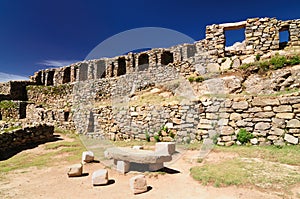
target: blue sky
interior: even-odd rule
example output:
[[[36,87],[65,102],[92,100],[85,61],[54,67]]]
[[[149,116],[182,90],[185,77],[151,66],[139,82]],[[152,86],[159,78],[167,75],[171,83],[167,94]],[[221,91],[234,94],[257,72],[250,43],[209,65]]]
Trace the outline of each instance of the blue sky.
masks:
[[[209,24],[240,21],[253,17],[275,17],[279,19],[291,19],[300,18],[300,0],[294,0],[285,1],[269,0],[265,1],[259,0],[246,1],[236,0],[229,1],[219,0],[212,1],[180,0],[165,1],[161,0],[153,0],[149,1],[139,0],[118,1],[112,0],[107,1],[77,0],[0,0],[0,72],[24,76],[32,75],[37,70],[53,66],[66,65],[71,62],[84,59],[91,50],[101,42],[110,37],[120,32],[135,28],[146,27],[159,27],[171,29],[181,32],[196,40],[203,39],[205,34],[205,26]]]

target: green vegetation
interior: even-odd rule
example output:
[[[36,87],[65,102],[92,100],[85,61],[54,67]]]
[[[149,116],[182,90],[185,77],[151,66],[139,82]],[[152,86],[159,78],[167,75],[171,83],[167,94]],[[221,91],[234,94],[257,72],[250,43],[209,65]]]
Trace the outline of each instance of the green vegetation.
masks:
[[[67,84],[60,84],[62,85],[54,86],[42,86],[30,85],[26,87],[27,91],[31,91],[44,94],[47,95],[67,95],[71,91],[72,93],[72,89],[71,85]]]
[[[14,109],[18,108],[18,103],[15,102],[11,100],[3,100],[5,101],[0,101],[0,109]]]
[[[190,83],[195,82],[199,83],[204,81],[206,79],[204,77],[200,76],[195,76],[197,77],[191,76],[187,78],[189,79],[188,80]]]
[[[227,160],[216,162],[205,162],[205,164],[191,168],[191,176],[196,180],[201,181],[202,184],[206,185],[210,184],[216,187],[234,185],[240,186],[249,185],[268,190],[271,189],[286,192],[290,187],[300,183],[300,172],[298,168],[300,165],[300,146],[296,145],[294,146],[285,146],[281,148],[274,146],[258,147],[248,146],[217,147],[212,151],[217,152],[233,153],[237,155],[235,158],[228,158]]]
[[[278,54],[277,54],[270,59],[264,61],[260,60],[260,56],[258,53],[256,56],[256,62],[247,64],[244,64],[239,67],[240,69],[245,70],[254,67],[254,69],[258,69],[258,72],[264,72],[270,70],[276,70],[282,68],[286,66],[291,66],[295,65],[300,64],[300,56],[298,55],[290,56],[292,57],[286,56],[282,56]]]
[[[248,143],[250,140],[251,139],[253,138],[253,134],[246,131],[248,130],[244,129],[240,129],[237,135],[237,140],[243,144]]]
[[[145,134],[146,140],[148,142],[150,142],[150,136],[147,130]]]
[[[15,130],[20,129],[23,127],[21,126],[12,126],[12,127],[4,129],[2,132],[2,133],[5,132],[9,132]]]

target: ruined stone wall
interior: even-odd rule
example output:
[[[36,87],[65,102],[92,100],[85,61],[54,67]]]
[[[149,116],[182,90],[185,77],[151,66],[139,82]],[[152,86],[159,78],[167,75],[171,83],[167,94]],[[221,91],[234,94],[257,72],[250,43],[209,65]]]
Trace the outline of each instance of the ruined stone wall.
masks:
[[[52,123],[56,126],[63,129],[74,129],[72,107],[72,100],[73,84],[63,84],[65,85],[53,86],[27,86],[28,96],[28,104],[26,108],[26,118],[27,122],[31,123],[36,122],[48,122]]]
[[[30,145],[37,143],[48,141],[52,138],[53,138],[54,128],[53,126],[44,124],[39,124],[41,125],[34,126],[30,126],[6,132],[1,132],[0,135],[0,159],[1,159],[5,158],[6,152],[10,150],[15,150],[25,146]]]

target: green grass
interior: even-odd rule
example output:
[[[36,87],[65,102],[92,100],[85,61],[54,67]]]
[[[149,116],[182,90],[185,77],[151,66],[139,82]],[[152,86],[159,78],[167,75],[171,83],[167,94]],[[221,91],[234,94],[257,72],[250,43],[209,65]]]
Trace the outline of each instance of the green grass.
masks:
[[[206,164],[202,166],[193,167],[190,171],[193,178],[200,181],[205,185],[212,184],[217,187],[223,186],[238,185],[253,185],[260,188],[269,189],[269,188],[282,190],[292,185],[300,183],[300,171],[295,170],[285,166],[264,161],[257,161],[249,159],[235,158],[233,159],[213,164]]]
[[[262,146],[258,147],[254,146],[237,146],[235,145],[229,148],[227,147],[218,147],[220,146],[215,147],[214,151],[232,152],[237,153],[240,157],[251,158],[259,158],[263,159],[267,161],[276,162],[283,164],[287,164],[291,165],[300,166],[300,145],[296,145],[286,146],[282,147],[282,148],[274,146]]]
[[[5,177],[4,173],[10,172],[15,170],[26,169],[32,167],[42,168],[53,165],[59,161],[68,161],[72,162],[81,160],[81,156],[82,152],[86,150],[84,146],[78,136],[66,131],[66,134],[69,138],[73,138],[75,140],[68,142],[67,141],[46,143],[44,146],[45,151],[40,154],[31,153],[26,151],[21,154],[17,154],[10,158],[6,160],[0,161],[0,173]],[[60,157],[58,156],[66,153],[66,156]]]
[[[15,130],[20,129],[23,127],[21,126],[13,126],[9,128],[4,129],[2,132],[0,132],[1,133],[8,132]]]
[[[270,189],[278,190],[287,193],[289,188],[300,183],[300,172],[299,168],[300,164],[300,148],[299,144],[294,146],[285,146],[281,148],[274,146],[259,147],[251,146],[242,146],[222,147],[218,146],[213,149],[214,152],[224,152],[230,154],[235,153],[238,155],[234,158],[219,162],[206,162],[201,166],[195,166],[190,169],[192,177],[205,185],[213,185],[217,187],[235,185],[242,186],[247,185],[269,190]]]

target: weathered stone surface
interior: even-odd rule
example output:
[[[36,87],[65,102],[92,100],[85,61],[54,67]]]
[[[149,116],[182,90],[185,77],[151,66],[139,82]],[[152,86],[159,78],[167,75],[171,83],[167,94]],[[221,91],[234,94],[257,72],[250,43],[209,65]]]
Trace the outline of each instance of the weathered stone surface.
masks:
[[[285,134],[284,139],[286,141],[289,143],[294,144],[298,144],[299,138],[297,138],[289,134]]]
[[[290,128],[300,128],[300,121],[297,119],[293,119],[287,122],[287,127]]]
[[[293,119],[294,115],[294,113],[277,113],[276,116],[276,118],[285,119]]]
[[[147,186],[147,182],[145,176],[143,175],[137,175],[139,176],[135,176],[131,178],[130,179],[130,183],[129,181],[130,187],[131,189],[134,194],[138,194],[146,192],[148,188]]]
[[[93,171],[92,178],[92,183],[94,186],[99,185],[106,185],[108,182],[108,171],[105,169],[102,169],[98,170],[94,172]]]
[[[288,112],[292,112],[292,106],[288,105],[280,105],[282,106],[274,107],[273,108],[274,112],[280,112],[278,113]]]
[[[285,126],[285,120],[284,119],[276,118],[272,118],[272,126],[275,127],[281,128],[285,128],[286,124]]]
[[[271,131],[270,130],[270,134],[274,135],[281,136],[283,135],[285,131],[284,130],[279,128],[273,127]]]
[[[172,159],[171,155],[157,153],[153,151],[143,150],[135,150],[131,148],[121,147],[115,147],[113,148],[109,148],[106,150],[108,155],[114,159],[119,160],[125,161],[145,164],[154,163],[159,163],[171,161]]]
[[[228,126],[225,126],[221,127],[221,133],[219,134],[224,135],[230,135],[234,134],[234,129],[232,127]]]
[[[82,160],[83,164],[84,162],[89,163],[94,161],[94,153],[91,151],[86,151],[82,153]]]
[[[277,99],[265,98],[261,98],[257,97],[252,100],[252,105],[255,106],[265,106],[269,105],[273,106],[276,105],[280,105],[279,100]]]
[[[222,70],[220,71],[225,71],[231,68],[232,60],[231,62],[230,58],[227,58],[225,62],[222,63],[220,69]]]
[[[266,130],[270,128],[272,126],[268,123],[260,122],[255,125],[255,129],[260,130]]]
[[[259,112],[255,114],[255,117],[264,118],[270,118],[276,115],[275,114],[274,112]]]
[[[176,150],[176,146],[174,142],[159,142],[155,144],[155,152],[158,154],[163,154],[170,155],[174,154]]]
[[[241,114],[237,113],[232,113],[230,116],[230,120],[241,120],[242,119]]]
[[[212,73],[216,73],[219,72],[220,68],[219,64],[215,63],[209,63],[207,66],[207,71]]]
[[[250,141],[251,144],[256,145],[258,144],[258,139],[256,138],[252,138]]]
[[[239,102],[233,102],[232,108],[235,109],[237,109],[244,110],[248,108],[248,102],[246,101],[241,101]]]
[[[77,177],[82,176],[83,169],[83,165],[81,164],[73,164],[75,165],[71,165],[69,168],[68,173],[67,173],[69,177]]]
[[[130,163],[129,161],[125,161],[114,159],[115,162],[116,160],[117,171],[123,174],[127,173],[129,171],[130,167]]]

